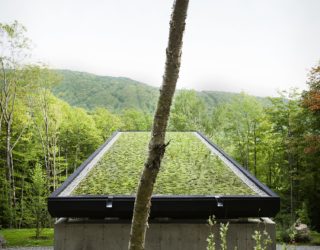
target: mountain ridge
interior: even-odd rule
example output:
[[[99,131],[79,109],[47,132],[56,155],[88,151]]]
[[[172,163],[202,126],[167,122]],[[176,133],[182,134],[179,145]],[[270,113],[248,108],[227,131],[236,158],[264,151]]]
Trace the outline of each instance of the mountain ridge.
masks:
[[[158,94],[159,96],[159,88],[135,80],[127,77],[119,76],[121,77],[104,76],[96,75],[91,73],[61,69],[57,69],[53,71],[62,76],[62,82],[53,88],[53,93],[58,97],[69,103],[70,105],[84,108],[88,110],[92,110],[97,107],[103,107],[115,112],[130,108],[139,109],[150,114],[155,110]],[[196,91],[197,95],[201,98],[209,109],[219,104],[228,102],[235,96],[239,95],[240,93],[227,92],[223,91]],[[263,103],[267,103],[267,98],[261,97],[255,97]],[[178,94],[182,89],[177,89]]]

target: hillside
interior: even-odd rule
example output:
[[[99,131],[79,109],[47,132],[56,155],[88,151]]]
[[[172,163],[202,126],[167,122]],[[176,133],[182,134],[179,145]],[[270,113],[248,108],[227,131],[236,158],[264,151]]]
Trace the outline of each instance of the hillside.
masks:
[[[152,112],[155,108],[156,102],[158,95],[158,89],[143,83],[124,77],[120,77],[100,76],[83,72],[72,71],[68,70],[57,70],[55,71],[63,77],[62,82],[53,89],[54,94],[65,101],[74,106],[81,107],[90,110],[94,109],[96,107],[104,107],[113,111],[117,111],[129,108],[133,108],[140,109],[146,112]],[[205,102],[208,107],[213,107],[220,103],[227,102],[237,94],[217,91],[200,91],[202,92],[197,92],[200,98]],[[266,98],[257,98],[264,103],[266,102]]]
[[[111,110],[115,111],[127,108],[135,108],[150,111],[154,110],[157,96],[157,90],[147,85],[127,78],[121,77],[98,76],[93,74],[66,70],[57,70],[56,72],[62,75],[63,79],[61,83],[53,89],[53,93],[58,97],[66,101],[71,105],[85,108],[90,110],[96,107],[105,107]]]

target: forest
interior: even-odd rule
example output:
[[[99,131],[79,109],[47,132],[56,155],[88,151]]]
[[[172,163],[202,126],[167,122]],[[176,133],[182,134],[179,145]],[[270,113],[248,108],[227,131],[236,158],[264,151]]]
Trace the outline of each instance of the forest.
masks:
[[[0,225],[5,228],[50,227],[53,222],[46,209],[46,197],[60,185],[68,176],[114,132],[118,130],[150,130],[157,93],[151,91],[154,98],[147,100],[146,105],[122,105],[112,108],[97,104],[86,107],[72,103],[73,98],[69,97],[70,103],[61,99],[66,95],[66,90],[60,88],[65,76],[62,71],[52,70],[41,64],[27,63],[31,54],[30,41],[25,34],[25,28],[15,21],[13,24],[0,24],[0,44],[2,53],[0,57],[0,218]],[[191,90],[180,90],[175,97],[170,118],[169,130],[174,131],[198,130],[205,134],[281,197],[281,211],[275,219],[280,230],[286,231],[298,219],[320,232],[320,64],[316,64],[309,72],[307,79],[308,89],[301,93],[295,90],[288,90],[280,92],[278,97],[268,98],[257,98],[244,93],[224,96],[223,101],[217,102],[209,101],[205,94]],[[84,98],[95,99],[95,86],[91,85],[90,91],[82,92]],[[137,91],[149,93],[148,86],[136,83]],[[116,97],[123,102],[129,102],[130,94]],[[129,88],[128,83],[123,85],[123,89]],[[82,91],[75,87],[73,92]],[[141,98],[149,98],[145,93]],[[76,86],[79,82],[71,82]]]

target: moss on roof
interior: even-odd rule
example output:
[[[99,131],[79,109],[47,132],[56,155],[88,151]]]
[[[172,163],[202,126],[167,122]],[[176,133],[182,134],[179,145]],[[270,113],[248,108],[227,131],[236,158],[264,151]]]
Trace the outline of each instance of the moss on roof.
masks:
[[[235,175],[217,156],[212,154],[208,147],[191,132],[169,132],[167,135],[167,140],[171,140],[170,144],[167,148],[154,190],[154,195],[249,195],[256,193],[252,190]],[[122,134],[85,178],[80,183],[77,188],[73,191],[73,195],[132,195],[136,193],[136,189],[145,160],[147,156],[147,147],[149,140],[149,133],[145,132],[127,132]]]

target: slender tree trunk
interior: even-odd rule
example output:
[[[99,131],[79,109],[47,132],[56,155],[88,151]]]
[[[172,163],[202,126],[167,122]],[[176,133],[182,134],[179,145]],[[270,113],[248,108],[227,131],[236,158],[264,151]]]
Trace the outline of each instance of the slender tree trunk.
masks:
[[[6,196],[7,208],[9,216],[9,228],[12,228],[13,226],[13,219],[12,202],[12,195],[10,186],[10,182],[7,179],[8,179],[8,175],[6,181],[5,186],[5,192]]]
[[[250,170],[250,154],[249,156],[250,152],[250,144],[249,146],[250,140],[250,126],[248,120],[247,122],[247,128],[246,143],[246,165],[248,170]]]
[[[67,179],[68,175],[68,168],[69,164],[68,163],[68,151],[66,146],[64,150],[65,156],[65,176]]]
[[[254,122],[253,128],[254,144],[254,175],[257,176],[257,144],[256,129],[256,123]]]
[[[179,73],[182,49],[182,42],[188,5],[189,0],[176,0],[174,4],[173,10],[170,23],[170,28],[168,46],[166,52],[167,57],[165,67],[165,72],[163,77],[163,81],[154,118],[151,139],[149,143],[149,152],[140,181],[135,202],[131,228],[129,246],[129,250],[143,250],[145,245],[145,238],[151,203],[151,198],[156,178],[160,168],[162,158],[163,158],[167,144],[165,144],[165,134],[172,101]]]
[[[37,219],[36,226],[36,239],[39,239],[40,235],[40,219]]]
[[[268,186],[272,188],[273,187],[272,184],[272,167],[274,163],[275,151],[273,150],[271,158],[269,161],[268,166],[268,183],[267,181]]]
[[[80,151],[79,148],[78,142],[77,141],[75,155],[75,160],[73,164],[73,166],[74,170],[72,171],[75,171],[78,165],[78,152]]]
[[[268,165],[268,174],[267,183],[268,187],[272,188],[271,183],[271,171],[272,171],[271,167],[272,167],[270,163]]]
[[[237,135],[236,139],[238,140],[238,149],[240,153],[241,161],[242,165],[247,169],[246,160],[245,146],[244,147],[245,143],[244,139],[239,130],[239,128],[236,128]]]
[[[46,170],[47,179],[49,179],[50,173],[49,169],[49,165],[48,161],[49,161],[47,152],[47,148],[45,144],[46,144],[41,131],[41,128],[38,126],[37,121],[34,121],[34,123],[38,131],[38,132],[40,139],[41,144],[44,157],[45,166]],[[49,188],[49,184],[48,182],[48,186]]]
[[[53,153],[52,151],[53,164],[52,162],[53,170],[53,190],[55,190],[57,185],[57,176],[56,163],[56,159],[57,151],[56,153],[57,141],[58,139],[56,131],[55,130],[52,140],[53,140],[52,145],[53,143],[52,147]]]
[[[2,125],[3,115],[2,110],[0,110],[1,114],[0,115],[0,135],[1,137]],[[1,102],[0,100],[0,104],[1,106]]]
[[[62,178],[61,163],[61,147],[59,144],[58,149],[58,169],[59,173],[57,181],[57,185],[61,184],[60,183],[59,179],[60,180],[62,179],[61,176]]]
[[[10,145],[11,135],[10,126],[11,125],[7,124],[6,137],[6,164],[8,171],[8,182],[10,183],[10,187],[11,189],[12,181],[12,175],[11,162],[10,155],[11,143]]]
[[[293,224],[295,219],[294,210],[294,197],[293,192],[294,194],[293,185],[293,169],[294,159],[292,147],[292,134],[291,129],[290,114],[289,112],[288,119],[288,124],[287,141],[287,145],[288,163],[290,178],[290,209],[291,225]]]
[[[16,187],[15,182],[14,167],[13,159],[12,150],[10,150],[10,159],[11,163],[10,161],[11,171],[12,183],[13,199],[13,204],[15,208],[16,206]]]
[[[22,222],[24,218],[24,191],[25,177],[25,173],[23,170],[22,177],[21,193],[20,204],[20,210],[21,210],[20,214],[20,218],[18,226],[19,230],[21,228]]]
[[[294,215],[293,210],[294,212],[293,203],[293,198],[294,200],[293,195],[293,170],[292,157],[290,153],[289,152],[288,159],[289,166],[290,178],[290,210],[291,220],[291,224],[295,223],[294,222]]]
[[[14,208],[16,205],[15,185],[14,171],[13,160],[11,144],[11,122],[10,120],[7,124],[6,139],[6,162],[8,170],[9,176],[9,181],[12,194],[12,202]]]
[[[7,82],[6,72],[3,60],[4,59],[0,57],[1,66],[1,70],[3,75],[2,74],[2,79],[1,79],[3,83],[0,86],[2,85],[2,89],[0,91],[0,106],[1,110],[0,123],[0,134],[1,136],[2,125],[2,121],[4,118],[4,109],[3,105],[4,99],[3,100],[4,94],[4,87],[6,86]]]
[[[46,105],[45,103],[44,113],[44,117],[45,135],[45,146],[47,162],[47,166],[48,190],[51,190],[52,184],[52,178],[51,180],[52,174],[52,162],[50,150],[50,143],[49,126],[49,121],[47,113]]]

